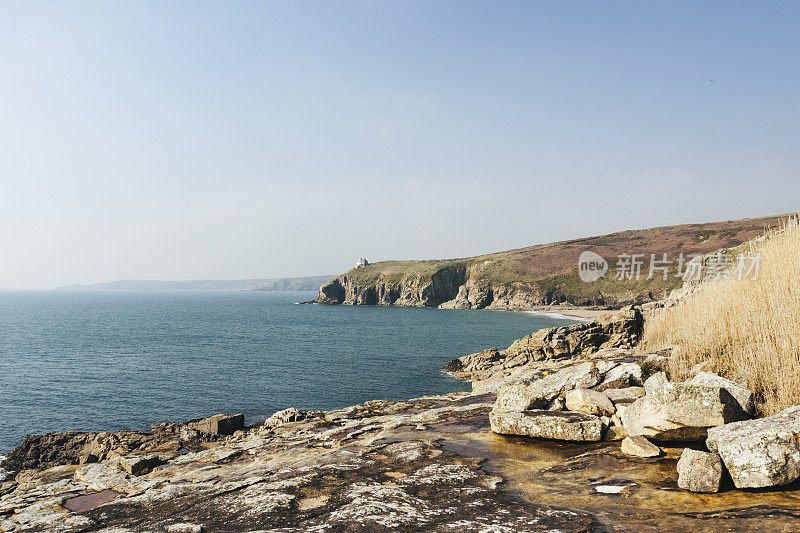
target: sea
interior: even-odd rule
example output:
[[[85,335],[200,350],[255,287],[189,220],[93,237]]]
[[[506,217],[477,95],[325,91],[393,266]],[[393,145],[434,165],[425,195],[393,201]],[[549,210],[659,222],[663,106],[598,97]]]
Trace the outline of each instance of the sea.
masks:
[[[67,430],[104,431],[147,428],[152,424],[165,421],[184,421],[219,413],[244,413],[248,424],[260,423],[274,412],[288,407],[329,410],[377,399],[397,400],[470,389],[470,384],[441,371],[449,360],[493,346],[502,348],[537,329],[572,323],[564,317],[517,312],[361,306],[301,305],[316,294],[307,292],[138,291],[53,290],[49,291],[0,291],[0,457],[19,444],[25,435]]]

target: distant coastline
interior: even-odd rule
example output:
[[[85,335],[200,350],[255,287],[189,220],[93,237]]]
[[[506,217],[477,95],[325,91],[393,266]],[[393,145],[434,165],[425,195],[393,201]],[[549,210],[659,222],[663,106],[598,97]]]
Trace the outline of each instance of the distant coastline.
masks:
[[[235,280],[190,280],[176,281],[154,280],[137,280],[133,279],[81,285],[74,285],[58,287],[59,290],[174,290],[181,291],[204,290],[247,291],[277,291],[281,290],[302,291],[317,291],[321,285],[332,279],[333,275],[275,278],[262,278]]]

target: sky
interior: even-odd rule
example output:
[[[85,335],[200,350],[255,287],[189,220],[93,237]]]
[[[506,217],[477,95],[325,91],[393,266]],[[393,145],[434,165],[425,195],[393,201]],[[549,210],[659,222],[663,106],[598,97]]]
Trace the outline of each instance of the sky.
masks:
[[[125,279],[233,279],[342,273],[363,256],[371,260],[458,257],[628,229],[779,214],[800,211],[800,2],[436,1],[143,1],[39,2],[0,0],[0,288],[42,288]]]

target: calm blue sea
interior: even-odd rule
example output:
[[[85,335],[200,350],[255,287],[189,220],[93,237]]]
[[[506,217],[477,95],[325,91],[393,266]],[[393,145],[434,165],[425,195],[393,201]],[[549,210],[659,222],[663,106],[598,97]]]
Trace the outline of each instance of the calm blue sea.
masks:
[[[160,421],[182,421],[221,412],[244,412],[248,424],[260,422],[275,411],[292,406],[304,409],[335,409],[373,399],[399,399],[468,389],[470,384],[453,379],[440,370],[448,360],[492,346],[505,347],[518,338],[540,328],[568,322],[524,313],[410,308],[294,305],[314,297],[314,293],[226,292],[178,292],[0,291],[0,453],[18,445],[24,435],[52,431],[142,429]]]

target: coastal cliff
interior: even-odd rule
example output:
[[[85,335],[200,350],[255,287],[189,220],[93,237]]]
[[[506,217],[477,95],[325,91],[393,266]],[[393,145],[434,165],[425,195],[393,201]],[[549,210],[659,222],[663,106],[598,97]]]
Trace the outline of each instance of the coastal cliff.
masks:
[[[562,304],[577,306],[621,307],[661,300],[684,284],[680,274],[681,262],[690,257],[737,247],[764,234],[765,229],[778,227],[786,221],[786,217],[777,217],[673,226],[623,232],[535,246],[463,259],[412,261],[387,261],[361,265],[327,282],[320,288],[316,303],[354,305],[384,305],[473,309],[498,309],[515,310]],[[581,281],[578,274],[579,256],[587,249],[606,259],[608,270],[605,276],[589,283]],[[616,260],[625,254],[638,257],[641,262],[638,271],[624,272],[617,277]],[[649,272],[652,257],[660,259],[667,257],[670,261],[665,271]]]

